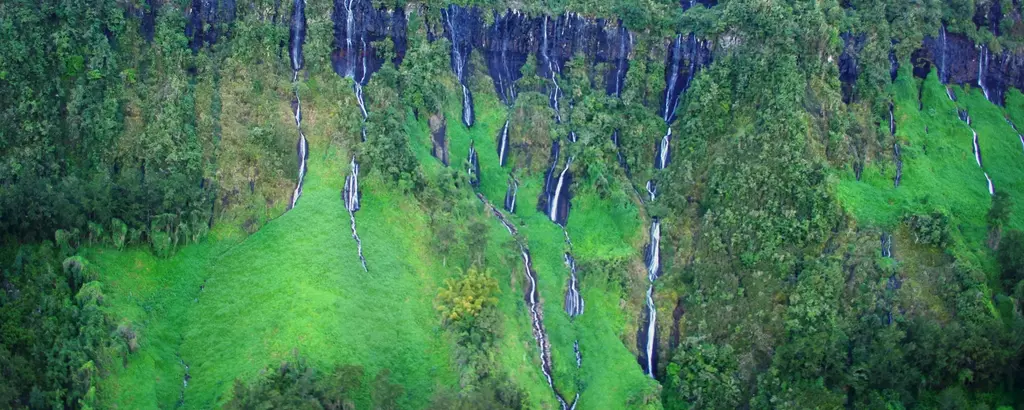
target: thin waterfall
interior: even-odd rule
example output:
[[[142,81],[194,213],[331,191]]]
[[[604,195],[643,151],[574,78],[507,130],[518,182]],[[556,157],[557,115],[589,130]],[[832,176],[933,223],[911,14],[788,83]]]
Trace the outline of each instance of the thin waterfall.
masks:
[[[667,123],[671,123],[678,101],[679,94],[676,92],[677,86],[679,68],[682,56],[681,46],[682,38],[682,34],[677,34],[673,47],[670,53],[671,64],[669,68],[670,69],[669,78],[666,83],[666,87],[662,113],[663,120]]]
[[[988,89],[985,84],[985,74],[988,68],[989,52],[987,45],[981,44],[978,60],[978,68],[977,85],[981,88],[986,99],[991,101],[990,95]]]
[[[511,213],[515,213],[517,195],[518,189],[518,181],[514,178],[510,178],[508,185],[504,202],[504,208],[507,212]]]
[[[958,109],[958,114],[961,120],[965,121],[971,130],[973,135],[972,140],[972,149],[974,157],[978,166],[984,170],[978,135],[975,129],[971,125],[971,119],[968,113],[964,110]],[[994,195],[994,187],[992,182],[987,173],[988,172],[983,171],[985,177],[987,181],[987,187],[990,195]],[[1016,127],[1010,122],[1011,127],[1016,130]],[[1022,144],[1024,144],[1024,138],[1022,138]]]
[[[668,128],[666,133],[657,147],[655,165],[655,169],[663,169],[667,166],[671,159],[670,154],[670,144],[672,132],[671,128]]]
[[[347,211],[349,211],[352,235],[357,244],[358,255],[364,270],[368,272],[365,259],[362,250],[362,244],[357,232],[355,216],[354,215],[360,208],[360,195],[358,182],[359,166],[353,155],[350,165],[350,173],[346,178],[342,193],[343,201]]]
[[[527,304],[532,324],[533,334],[538,346],[542,373],[560,406],[561,410],[574,410],[580,398],[578,392],[571,404],[566,401],[556,387],[552,375],[552,363],[550,346],[543,322],[542,308],[537,283],[536,273],[533,269],[530,252],[524,241],[519,237],[517,229],[510,221],[481,194],[477,193],[478,198],[491,212],[506,229],[519,246],[524,266],[524,274],[527,280],[524,298]],[[577,366],[581,364],[577,350]]]
[[[1021,149],[1024,149],[1024,135],[1021,135],[1021,131],[1017,131],[1017,125],[1014,125],[1014,122],[1010,120],[1009,116],[1006,120],[1007,120],[1007,124],[1010,124],[1010,128],[1013,128],[1015,133],[1017,133],[1017,137],[1020,138],[1021,142]]]
[[[509,129],[509,119],[506,119],[503,127],[499,135],[498,144],[499,166],[504,167],[507,161],[508,151],[509,137],[508,133]]]
[[[571,254],[567,252],[564,256],[565,262],[570,271],[570,279],[568,288],[566,292],[564,308],[570,318],[574,318],[579,315],[583,314],[585,304],[580,294],[575,260]]]
[[[944,84],[948,84],[949,80],[949,73],[947,57],[948,51],[947,34],[945,24],[942,24],[940,28],[941,54],[939,72],[940,81]],[[947,95],[949,95],[949,91],[947,88]],[[953,98],[950,94],[950,98],[953,99]]]
[[[571,180],[569,169],[574,158],[569,157],[566,162],[564,169],[560,173],[554,190],[551,194],[552,198],[549,204],[549,210],[548,215],[551,220],[557,224],[565,226],[568,212],[564,207],[560,208],[560,203],[567,194],[569,184],[567,183],[567,179]],[[567,208],[569,202],[565,200]]]
[[[549,104],[554,111],[554,116],[556,123],[561,123],[562,120],[560,111],[559,98],[561,91],[558,81],[558,76],[560,76],[560,66],[556,61],[551,58],[549,36],[548,24],[550,17],[545,16],[542,23],[542,40],[540,48],[542,58],[540,63],[545,67],[548,74],[548,77],[551,81],[551,87],[549,87]],[[558,28],[556,23],[555,31]]]
[[[890,135],[894,137],[895,137],[896,127],[895,121],[894,118],[894,105],[891,101],[889,104],[889,127]]]
[[[304,12],[305,0],[295,0],[293,4],[292,22],[290,26],[289,47],[290,61],[293,72],[292,82],[294,95],[293,106],[294,119],[299,137],[296,148],[298,160],[298,173],[296,185],[292,194],[288,209],[294,208],[301,194],[305,176],[307,172],[307,163],[309,155],[308,148],[308,142],[302,130],[301,123],[301,103],[298,90],[298,74],[304,64],[302,49],[306,32],[306,21]]]
[[[473,31],[471,27],[461,30],[463,25],[468,25],[475,21],[476,15],[456,5],[450,5],[442,10],[443,23],[451,43],[450,61],[452,69],[456,76],[462,89],[463,100],[462,121],[466,127],[471,127],[474,122],[474,114],[472,94],[467,85],[468,64],[472,48],[472,39],[466,38],[467,34],[472,35]]]
[[[480,184],[480,169],[478,155],[473,141],[471,141],[468,157],[467,156],[468,168],[467,172],[469,176],[471,186],[476,187]]]
[[[645,254],[649,283],[649,287],[646,294],[647,317],[646,324],[646,329],[641,331],[639,339],[643,344],[643,355],[641,365],[648,376],[654,378],[654,373],[656,369],[656,350],[657,346],[656,329],[657,314],[653,296],[655,280],[659,277],[661,268],[660,255],[660,220],[653,218],[650,230],[650,242],[646,249]]]
[[[657,188],[655,183],[653,180],[649,180],[646,184],[646,190],[649,196],[650,201],[652,202],[656,199],[657,193]]]
[[[982,162],[979,144],[978,141],[978,135],[976,131],[972,128],[973,138],[973,153],[977,163],[979,167],[982,167]]]
[[[892,258],[892,238],[890,234],[883,232],[880,237],[881,247],[881,251],[882,257],[888,258]]]
[[[580,368],[582,363],[582,355],[580,349],[579,342],[578,340],[574,342],[574,351],[576,358],[577,368]]]
[[[895,140],[893,144],[893,157],[896,168],[896,173],[894,177],[894,188],[898,188],[902,177],[902,167],[903,167],[899,142],[896,138],[895,134],[896,130],[896,126],[894,118],[894,105],[891,101],[889,104],[889,126],[890,134],[893,138]]]

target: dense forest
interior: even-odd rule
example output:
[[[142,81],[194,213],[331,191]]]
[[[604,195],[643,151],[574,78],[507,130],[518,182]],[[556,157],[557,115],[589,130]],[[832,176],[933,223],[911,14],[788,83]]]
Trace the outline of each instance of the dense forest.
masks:
[[[239,0],[6,0],[0,4],[0,408],[644,409],[1022,409],[1024,400],[1024,140],[1016,125],[1024,123],[1024,8],[1017,0],[563,0],[557,1]]]

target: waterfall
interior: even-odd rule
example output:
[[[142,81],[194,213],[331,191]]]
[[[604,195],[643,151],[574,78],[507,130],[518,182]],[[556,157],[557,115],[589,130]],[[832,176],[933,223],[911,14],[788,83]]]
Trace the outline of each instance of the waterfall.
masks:
[[[949,80],[949,76],[947,60],[947,48],[948,50],[947,36],[945,24],[942,24],[940,30],[941,52],[941,56],[939,70],[939,75],[941,83],[948,84]],[[947,95],[949,95],[949,91],[947,88]],[[951,95],[950,99],[954,99]]]
[[[532,37],[528,32],[532,27],[532,20],[517,11],[509,10],[503,15],[494,13],[494,21],[485,32],[483,40],[483,50],[485,59],[498,96],[506,106],[512,107],[517,97],[516,81],[522,76],[521,70],[527,59],[531,44]]]
[[[357,233],[356,222],[354,214],[360,209],[360,196],[358,183],[359,165],[353,155],[350,165],[350,173],[346,178],[342,193],[343,202],[350,216],[351,229],[353,238],[357,244],[358,255],[364,270],[368,272],[365,259],[363,255],[361,240]]]
[[[524,266],[524,274],[527,280],[527,286],[524,297],[527,304],[532,323],[533,335],[537,343],[541,362],[541,371],[562,410],[571,410],[575,408],[579,398],[578,393],[571,404],[566,402],[555,386],[552,374],[552,363],[550,346],[544,326],[536,275],[533,269],[529,250],[525,244],[519,237],[514,225],[506,219],[502,213],[497,209],[481,194],[477,192],[477,197],[491,212],[508,231],[519,246]],[[579,365],[581,356],[577,356]]]
[[[976,131],[972,129],[973,137],[973,152],[977,163],[979,167],[982,167],[982,162],[979,144],[978,141],[978,136]]]
[[[561,118],[559,104],[559,98],[561,91],[557,78],[560,74],[560,65],[551,58],[549,50],[550,44],[549,45],[548,26],[549,17],[545,15],[542,25],[542,42],[540,48],[542,58],[541,63],[546,70],[551,81],[552,85],[549,91],[549,104],[554,110],[556,123],[561,123]],[[555,29],[557,31],[557,23]]]
[[[653,180],[649,180],[646,184],[646,190],[649,196],[651,202],[652,202],[656,199],[657,193],[657,188],[655,183]]]
[[[506,119],[503,127],[499,135],[498,144],[499,166],[504,167],[507,161],[508,151],[508,142],[509,119]]]
[[[305,4],[305,0],[295,0],[293,4],[293,10],[292,19],[290,27],[289,46],[289,51],[292,70],[295,74],[304,67],[304,60],[302,52],[302,48],[306,34],[306,20],[304,12]]]
[[[621,98],[626,72],[629,66],[629,62],[628,55],[633,46],[633,36],[626,28],[619,19],[619,43],[620,47],[617,62],[614,73],[614,91],[613,93],[616,97]]]
[[[674,116],[674,112],[678,101],[678,95],[676,92],[679,66],[682,58],[681,44],[682,40],[682,34],[677,34],[673,47],[669,55],[671,62],[668,81],[666,81],[666,85],[662,116],[665,123],[670,123]]]
[[[302,193],[302,188],[307,169],[307,161],[309,156],[308,149],[308,143],[306,138],[300,130],[300,138],[297,145],[297,150],[299,167],[298,174],[297,183],[292,195],[289,208],[290,210],[296,206],[298,200]]]
[[[668,164],[671,159],[670,154],[670,142],[672,133],[671,128],[668,128],[666,133],[657,148],[655,165],[655,169],[664,169]]]
[[[405,15],[403,10],[399,9],[391,11],[373,8],[373,4],[368,0],[335,0],[332,16],[334,24],[334,33],[333,50],[330,55],[332,67],[337,75],[354,80],[353,89],[362,118],[361,135],[362,141],[366,141],[366,122],[368,118],[368,111],[362,88],[367,85],[372,75],[384,63],[377,56],[372,44],[390,35],[395,46],[396,57],[392,61],[397,66],[404,55],[405,42]]]
[[[584,311],[584,302],[579,292],[579,288],[575,261],[571,254],[567,252],[564,256],[565,263],[570,270],[570,279],[568,288],[566,292],[564,307],[567,314],[572,318],[581,315]]]
[[[981,88],[986,99],[991,101],[989,93],[984,80],[985,73],[988,67],[988,59],[989,53],[987,45],[983,44],[980,49],[978,60],[978,68],[977,85]]]
[[[1009,124],[1014,131],[1018,133],[1018,136],[1022,144],[1022,149],[1024,149],[1024,135],[1021,135],[1014,123],[1008,118],[1006,118],[1007,123]]]
[[[883,232],[880,237],[881,247],[881,251],[882,257],[892,258],[892,250],[891,252],[892,244],[892,238],[890,234]]]
[[[469,177],[471,186],[476,187],[479,185],[480,179],[480,169],[479,165],[478,154],[476,150],[473,142],[471,141],[469,152],[467,159],[469,163],[468,170]]]
[[[474,122],[473,102],[471,93],[467,85],[467,77],[468,64],[472,48],[472,40],[465,37],[467,32],[472,35],[473,31],[471,26],[460,35],[458,29],[473,22],[475,17],[471,12],[469,16],[463,15],[466,11],[457,5],[450,5],[441,11],[451,44],[450,60],[452,68],[462,89],[463,103],[462,122],[467,127],[471,127]]]
[[[994,186],[991,179],[989,177],[987,173],[985,171],[984,175],[987,181],[987,185],[990,195],[994,195]]]
[[[574,158],[570,157],[567,160],[564,168],[558,177],[557,184],[552,194],[552,198],[549,204],[550,210],[548,214],[549,218],[550,219],[557,224],[564,225],[566,222],[567,216],[567,212],[564,208],[560,210],[560,202],[565,195],[567,195],[568,185],[566,182],[567,176],[571,181],[571,176],[569,173],[569,168]],[[568,206],[568,201],[566,200],[566,206]],[[561,213],[565,214],[564,218]],[[563,195],[563,187],[565,192]]]
[[[296,149],[298,160],[298,173],[296,185],[292,194],[288,209],[293,209],[302,193],[302,188],[307,170],[307,163],[309,155],[308,148],[308,142],[302,130],[301,123],[301,102],[298,91],[298,73],[302,68],[304,63],[302,49],[306,32],[304,9],[305,4],[304,0],[294,0],[293,11],[289,40],[290,44],[289,49],[290,58],[293,75],[292,79],[294,96],[293,106],[294,110],[294,118],[299,138]]]
[[[647,340],[644,341],[645,363],[642,363],[645,371],[650,377],[654,378],[654,372],[656,368],[656,308],[653,300],[654,284],[660,273],[660,222],[657,218],[653,218],[650,230],[650,242],[645,252],[649,283],[649,288],[646,295],[646,303],[648,311],[647,327],[645,332],[641,331],[641,336]]]
[[[580,368],[582,363],[582,357],[579,345],[579,341],[578,340],[574,342],[574,351],[576,358],[577,368]]]
[[[890,134],[891,136],[895,136],[896,126],[894,119],[894,105],[891,101],[889,104],[889,126]]]
[[[891,81],[894,82],[897,78],[898,74],[899,64],[894,48],[891,48],[889,53],[890,73]],[[895,45],[895,40],[893,40],[893,45]]]
[[[518,181],[513,178],[509,181],[504,202],[504,209],[510,213],[514,213],[515,211],[516,202],[518,187]]]

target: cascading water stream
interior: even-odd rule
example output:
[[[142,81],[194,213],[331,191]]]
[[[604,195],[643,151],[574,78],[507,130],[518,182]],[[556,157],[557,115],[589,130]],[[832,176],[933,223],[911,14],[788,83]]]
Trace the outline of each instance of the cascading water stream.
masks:
[[[467,85],[467,72],[469,59],[472,46],[471,39],[465,38],[465,32],[460,37],[459,26],[455,23],[462,23],[466,20],[472,21],[472,16],[465,18],[461,15],[467,11],[457,5],[450,5],[441,11],[451,44],[450,60],[452,68],[462,89],[463,99],[462,122],[467,127],[471,127],[474,122],[474,115],[472,94]]]
[[[548,25],[549,17],[545,15],[542,25],[542,34],[541,53],[542,59],[541,63],[547,68],[548,76],[552,83],[549,92],[549,104],[553,109],[556,123],[561,123],[561,116],[559,104],[559,98],[561,91],[558,81],[558,77],[560,74],[560,65],[551,58],[549,47]],[[557,24],[555,29],[557,30]]]
[[[580,294],[575,260],[569,251],[564,256],[565,262],[570,271],[570,279],[565,298],[564,309],[571,319],[584,313],[585,304]],[[578,341],[575,343],[578,345]]]
[[[503,127],[499,135],[498,144],[499,166],[504,167],[506,163],[508,154],[509,137],[508,133],[509,129],[509,119],[506,119]]]
[[[902,177],[902,167],[903,167],[899,142],[895,137],[896,126],[894,118],[894,105],[891,101],[889,104],[889,125],[890,135],[894,138],[893,149],[893,157],[896,168],[896,173],[894,177],[894,188],[898,188]]]
[[[475,144],[471,140],[468,157],[467,156],[468,167],[467,171],[470,179],[471,186],[476,187],[480,184],[480,170],[478,154],[475,148]]]
[[[891,234],[885,233],[883,232],[880,237],[882,257],[892,258],[892,239]]]
[[[529,249],[520,238],[517,230],[511,222],[481,194],[477,193],[478,198],[508,231],[519,246],[524,266],[524,274],[527,280],[524,298],[527,303],[532,325],[534,337],[538,345],[541,363],[541,370],[544,377],[552,391],[562,410],[574,410],[580,398],[578,392],[571,404],[566,402],[555,386],[552,374],[552,362],[549,342],[543,323],[542,306],[541,308],[536,274],[532,267],[532,262]],[[581,356],[579,352],[578,341],[574,346],[577,356],[577,366],[581,366]]]
[[[308,148],[308,142],[302,130],[301,123],[301,102],[298,91],[298,73],[303,68],[304,62],[302,47],[306,33],[306,24],[304,10],[305,0],[295,0],[293,6],[292,22],[290,26],[289,47],[290,61],[293,72],[294,118],[299,137],[296,147],[299,167],[296,185],[293,191],[289,205],[289,209],[294,208],[301,194],[305,176],[307,172],[307,163],[309,155]]]
[[[982,167],[982,163],[980,149],[978,141],[978,135],[976,131],[972,129],[973,137],[973,153],[977,163],[979,167]]]
[[[965,121],[968,125],[972,132],[972,149],[974,157],[978,166],[984,170],[980,148],[978,135],[975,129],[971,125],[971,119],[968,113],[963,110],[958,110],[958,114],[961,120]],[[983,172],[987,182],[987,188],[991,196],[994,195],[994,186],[986,171]],[[1010,126],[1013,126],[1012,122]],[[1023,139],[1021,143],[1024,143]]]
[[[566,214],[563,218],[560,213],[560,204],[561,197],[564,197],[563,190],[568,192],[568,185],[566,181],[573,158],[569,157],[567,160],[564,168],[559,175],[556,186],[549,204],[550,208],[548,215],[551,220],[556,223],[564,226],[567,217],[567,212],[563,208],[561,211]],[[570,175],[568,179],[572,179]]]
[[[981,88],[986,99],[987,100],[991,101],[990,95],[987,87],[985,84],[985,74],[988,68],[989,53],[987,45],[982,44],[979,54],[978,61],[978,66],[977,85]]]
[[[508,185],[504,202],[504,209],[510,213],[515,213],[517,195],[518,189],[518,182],[515,178],[510,178]]]
[[[362,244],[357,232],[356,221],[354,215],[360,208],[360,196],[358,179],[359,171],[359,165],[353,155],[350,165],[350,174],[346,177],[342,195],[345,206],[350,215],[350,219],[352,235],[357,244],[358,255],[364,270],[368,272],[365,259],[362,250]]]
[[[654,372],[656,368],[656,325],[657,313],[653,298],[654,286],[656,280],[660,274],[660,220],[653,218],[650,230],[650,242],[645,252],[649,283],[649,287],[646,294],[646,304],[648,313],[646,323],[646,329],[641,331],[638,340],[643,343],[644,354],[641,360],[641,366],[649,377],[654,378]]]
[[[655,183],[653,180],[649,180],[646,184],[646,190],[649,196],[650,201],[652,202],[656,199],[657,193],[657,188]]]
[[[1022,144],[1022,149],[1024,149],[1024,135],[1020,134],[1020,133],[1014,123],[1008,118],[1006,118],[1007,123],[1008,123],[1015,132],[1018,133],[1018,136]]]
[[[668,128],[666,133],[658,146],[655,164],[655,169],[664,169],[671,159],[670,152],[671,128]]]

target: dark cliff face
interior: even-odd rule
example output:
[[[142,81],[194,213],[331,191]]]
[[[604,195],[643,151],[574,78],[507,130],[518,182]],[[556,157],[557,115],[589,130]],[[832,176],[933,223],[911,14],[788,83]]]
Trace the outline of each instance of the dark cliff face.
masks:
[[[160,5],[156,0],[147,0],[141,14],[141,19],[140,30],[143,37],[146,41],[151,43],[153,41],[155,33],[155,26],[156,18]]]
[[[935,66],[938,71],[940,81],[945,84],[961,84],[976,83],[978,71],[978,50],[970,39],[963,34],[946,32],[943,28],[938,37],[926,37],[923,42],[922,47],[912,55],[912,60],[916,69],[915,74],[926,75],[931,66]]]
[[[986,28],[995,35],[1000,35],[1000,25],[1002,18],[1002,8],[1001,1],[996,0],[991,2],[990,7],[977,7],[972,20],[978,29]]]
[[[838,62],[840,76],[842,96],[844,102],[849,103],[854,100],[856,89],[856,84],[859,73],[857,58],[864,46],[866,38],[864,34],[857,35],[847,32],[840,35],[844,42],[844,47]]]
[[[482,49],[486,59],[489,73],[493,80],[496,92],[504,103],[509,106],[513,105],[517,95],[515,84],[522,76],[521,70],[527,59],[532,49],[532,41],[533,21],[523,14],[517,12],[507,11],[504,15],[494,15],[494,24],[488,27],[483,38]]]
[[[383,62],[377,55],[372,43],[390,36],[395,45],[396,57],[394,63],[399,64],[405,51],[406,37],[406,25],[404,12],[401,8],[391,11],[384,9],[374,9],[370,0],[335,0],[332,18],[334,25],[334,49],[331,55],[332,66],[338,75],[351,78],[364,85],[368,82],[372,74],[380,68]]]
[[[605,75],[605,87],[607,95],[612,95],[620,97],[625,83],[626,74],[629,68],[629,56],[633,48],[633,38],[631,33],[623,26],[620,20],[617,29],[615,29],[614,35],[609,37],[607,46],[609,50],[607,59],[610,64],[610,68]]]
[[[972,40],[962,34],[956,33],[940,32],[939,37],[925,37],[921,48],[912,54],[912,62],[914,66],[914,76],[924,78],[933,66],[937,68],[942,83],[960,85],[969,84],[976,87],[981,87],[991,102],[1003,105],[1007,89],[1011,87],[1024,88],[1024,54],[1012,53],[1007,50],[997,53],[991,52],[987,46],[976,46]]]
[[[293,71],[298,71],[302,69],[304,65],[304,60],[302,48],[306,35],[306,27],[305,4],[305,0],[295,0],[294,3],[290,27],[289,46],[289,52],[291,65]]]
[[[216,43],[220,36],[224,34],[220,32],[223,28],[221,24],[229,23],[235,20],[235,0],[192,0],[190,7],[186,10],[186,22],[185,33],[189,41],[189,46],[195,53],[205,45],[211,45]]]
[[[670,44],[666,62],[666,88],[663,94],[662,116],[667,124],[671,124],[675,119],[679,98],[689,87],[695,74],[703,67],[711,63],[711,51],[707,42],[696,37],[692,34],[686,35],[679,34]]]

